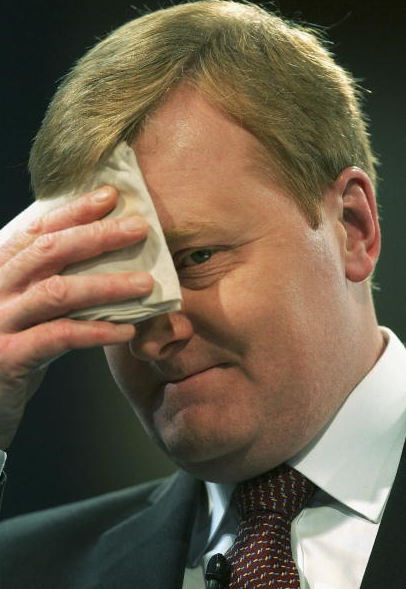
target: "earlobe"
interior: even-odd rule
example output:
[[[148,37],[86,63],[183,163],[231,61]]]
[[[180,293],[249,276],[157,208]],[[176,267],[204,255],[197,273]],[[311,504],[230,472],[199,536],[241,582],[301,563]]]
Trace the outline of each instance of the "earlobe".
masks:
[[[337,179],[338,187],[342,194],[343,214],[342,222],[346,232],[345,267],[347,279],[353,282],[360,282],[367,279],[373,271],[379,255],[380,247],[380,231],[374,189],[368,175],[359,168],[352,167],[344,170]]]

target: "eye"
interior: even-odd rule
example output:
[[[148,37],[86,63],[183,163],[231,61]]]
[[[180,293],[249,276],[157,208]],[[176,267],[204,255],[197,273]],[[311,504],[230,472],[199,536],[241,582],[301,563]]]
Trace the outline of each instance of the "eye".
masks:
[[[214,251],[208,248],[203,248],[201,249],[197,249],[186,255],[179,261],[178,267],[185,267],[202,264],[210,260],[213,255]]]

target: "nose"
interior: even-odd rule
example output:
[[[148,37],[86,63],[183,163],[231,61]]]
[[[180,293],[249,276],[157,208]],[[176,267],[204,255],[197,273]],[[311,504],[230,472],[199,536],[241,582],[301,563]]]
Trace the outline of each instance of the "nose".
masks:
[[[154,361],[163,360],[178,350],[185,346],[192,337],[194,332],[193,327],[191,322],[185,313],[181,311],[177,311],[154,317],[138,324],[135,338],[130,343],[130,352],[136,359],[149,362]]]

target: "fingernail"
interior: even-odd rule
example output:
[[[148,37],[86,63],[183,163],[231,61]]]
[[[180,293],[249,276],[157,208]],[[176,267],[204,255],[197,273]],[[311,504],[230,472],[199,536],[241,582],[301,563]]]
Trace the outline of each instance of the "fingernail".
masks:
[[[134,327],[133,325],[127,324],[116,324],[115,326],[118,333],[124,337],[131,338],[133,337],[135,332]]]
[[[138,273],[129,277],[129,281],[133,284],[140,288],[149,289],[150,289],[151,285],[151,277],[149,274],[143,273]]]
[[[99,203],[105,202],[111,198],[112,193],[111,188],[107,187],[106,187],[99,190],[94,194],[92,196],[92,201]]]
[[[119,220],[118,222],[120,227],[123,231],[130,232],[139,232],[139,230],[144,228],[145,224],[144,220],[138,217],[127,217],[129,218],[124,218]]]

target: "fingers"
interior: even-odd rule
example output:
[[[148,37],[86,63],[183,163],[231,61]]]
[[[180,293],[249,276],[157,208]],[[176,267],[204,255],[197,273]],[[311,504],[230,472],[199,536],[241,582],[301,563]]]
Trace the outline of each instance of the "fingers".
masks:
[[[38,323],[59,317],[74,309],[82,308],[125,300],[139,298],[149,295],[153,288],[153,280],[150,274],[143,272],[134,273],[106,274],[82,276],[70,275],[66,276],[54,275],[35,284],[21,294],[13,297],[4,310],[0,323],[2,331],[13,332],[26,329]]]
[[[118,192],[109,186],[74,200],[66,206],[56,209],[33,222],[2,245],[0,253],[0,445],[7,446],[13,438],[29,396],[34,393],[43,375],[39,370],[57,357],[73,349],[124,343],[135,337],[135,326],[128,324],[117,325],[109,322],[72,320],[61,316],[72,310],[147,296],[153,289],[153,279],[149,274],[137,272],[99,275],[58,275],[61,270],[72,263],[94,257],[104,252],[121,248],[140,242],[146,237],[148,229],[146,221],[137,217],[124,219],[104,218],[115,206]]]
[[[135,337],[135,326],[130,324],[115,324],[106,322],[79,321],[66,318],[62,318],[35,326],[27,330],[0,338],[0,374],[7,375],[8,381],[16,381],[20,378],[26,378],[28,374],[54,359],[75,348],[83,348],[123,343]]]
[[[89,223],[104,216],[111,211],[117,201],[118,194],[116,189],[111,186],[104,186],[100,188],[74,200],[69,203],[64,207],[51,211],[47,216],[37,219],[30,224],[27,229],[28,233],[36,237],[42,234],[58,231],[75,226]]]
[[[124,219],[104,218],[114,207],[117,201],[117,190],[106,186],[74,200],[67,205],[54,210],[33,222],[24,230],[17,234],[2,247],[0,255],[3,262],[0,266],[0,376],[10,378],[10,374],[15,373],[13,366],[30,368],[19,373],[28,376],[30,371],[38,368],[39,363],[47,362],[69,349],[91,346],[120,341],[134,333],[134,328],[117,326],[111,323],[86,322],[62,320],[62,316],[72,310],[147,296],[153,289],[153,278],[145,273],[129,273],[98,275],[57,275],[63,268],[72,263],[97,256],[103,252],[118,249],[138,242],[145,238],[148,230],[147,223],[137,216]]]
[[[0,276],[3,292],[12,292],[17,291],[27,286],[33,281],[37,281],[59,272],[68,265],[78,261],[94,257],[104,252],[114,250],[125,247],[145,239],[148,229],[146,221],[139,217],[129,217],[122,219],[106,219],[93,222],[89,224],[70,227],[57,232],[49,233],[40,236],[29,246],[15,256],[3,266]]]
[[[92,222],[105,216],[113,209],[117,201],[118,194],[116,188],[109,186],[104,186],[72,201],[65,206],[56,209],[43,216],[39,216],[26,227],[17,232],[12,238],[3,245],[0,251],[0,266],[12,257],[32,243],[37,238],[41,235]]]

